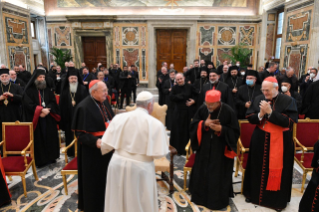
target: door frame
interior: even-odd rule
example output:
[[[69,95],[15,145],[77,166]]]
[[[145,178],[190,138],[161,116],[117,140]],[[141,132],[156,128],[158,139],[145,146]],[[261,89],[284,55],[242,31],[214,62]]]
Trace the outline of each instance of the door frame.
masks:
[[[111,29],[103,30],[82,30],[73,29],[74,35],[74,52],[75,50],[74,59],[75,65],[76,67],[80,67],[82,62],[84,59],[82,37],[105,37],[106,44],[105,44],[107,59],[107,65],[108,65],[112,64],[113,60],[113,36],[112,31]]]
[[[186,57],[186,61],[187,65],[192,64],[196,56],[196,37],[197,21],[177,21],[172,23],[165,21],[147,21],[148,33],[148,42],[149,40],[148,50],[149,54],[148,55],[148,73],[149,77],[148,82],[148,88],[155,88],[156,82],[156,74],[158,70],[156,70],[157,64],[157,52],[156,33],[156,29],[187,29]]]

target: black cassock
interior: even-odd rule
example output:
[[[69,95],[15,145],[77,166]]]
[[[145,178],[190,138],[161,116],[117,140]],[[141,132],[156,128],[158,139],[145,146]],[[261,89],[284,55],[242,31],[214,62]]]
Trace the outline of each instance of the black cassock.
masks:
[[[311,119],[319,119],[319,97],[319,79],[318,81],[311,83],[307,90],[303,99],[302,106],[302,112],[300,113],[304,114]]]
[[[226,79],[225,83],[228,85],[231,92],[234,105],[236,105],[237,100],[238,90],[241,85],[243,85],[243,81],[241,77],[237,76],[236,77],[235,79],[233,78],[229,75],[228,76]],[[235,88],[237,88],[237,92],[235,93],[231,91]]]
[[[35,162],[37,166],[42,166],[55,161],[60,156],[60,151],[57,126],[57,122],[60,121],[60,112],[56,100],[54,93],[48,87],[43,90],[37,90],[36,85],[31,85],[24,93],[22,98],[23,106],[23,120],[27,122],[33,122],[34,138],[34,146]],[[40,116],[41,111],[43,107],[51,109],[49,114],[46,117],[42,118]]]
[[[210,82],[209,82],[203,86],[203,92],[201,92],[201,98],[199,98],[199,104],[201,104],[204,102],[206,93],[209,90],[215,89],[220,91],[221,93],[221,102],[225,103],[232,107],[234,110],[234,103],[232,97],[231,91],[228,85],[220,81],[218,81],[217,84],[212,85]]]
[[[4,205],[9,204],[11,201],[11,196],[9,192],[9,190],[7,186],[6,180],[6,176],[5,176],[3,167],[1,157],[0,158],[0,207]]]
[[[2,127],[2,122],[14,122],[18,120],[19,121],[21,120],[21,116],[22,110],[21,112],[22,95],[23,91],[21,87],[19,85],[13,84],[11,81],[9,84],[5,85],[1,83],[0,96],[5,92],[9,92],[13,94],[13,97],[8,97],[7,100],[7,105],[5,105],[5,100],[1,100],[0,103],[0,123]],[[0,133],[1,138],[2,140],[2,129]]]
[[[170,140],[170,144],[175,147],[178,153],[182,155],[186,155],[185,148],[189,140],[189,128],[191,120],[195,112],[195,106],[196,102],[191,107],[186,106],[186,100],[192,99],[196,100],[197,93],[195,88],[191,84],[186,83],[182,86],[177,85],[172,88],[170,95],[170,99],[174,104],[174,109],[173,116],[171,133]]]
[[[89,84],[92,80],[96,79],[95,75],[91,74],[93,73],[89,73],[86,75],[82,75],[82,76],[83,81],[88,82],[88,84],[84,86],[88,89],[86,90],[89,90]]]
[[[106,129],[106,122],[114,117],[114,114],[107,100],[102,104],[94,100],[91,96],[88,96],[79,103],[75,109],[72,125],[72,129],[75,133],[78,140],[78,179],[79,195],[78,208],[87,212],[102,212],[104,207],[106,182],[107,171],[109,162],[111,159],[113,152],[103,155],[101,154],[101,150],[96,147],[96,142],[104,133]]]
[[[202,96],[201,96],[202,94],[204,85],[208,83],[208,81],[209,81],[207,77],[206,78],[202,78],[202,77],[200,78],[196,80],[195,79],[194,86],[197,90],[198,94],[196,101],[196,111],[203,103]]]
[[[247,117],[250,123],[257,125],[252,135],[250,145],[249,153],[244,182],[244,195],[254,204],[274,209],[281,209],[285,208],[291,197],[293,167],[294,161],[294,144],[292,138],[292,127],[294,122],[297,122],[298,118],[298,114],[296,105],[292,98],[286,95],[278,94],[275,98],[270,101],[273,108],[272,115],[268,118],[266,114],[261,122],[257,116],[260,111],[259,105],[261,100],[265,100],[264,94],[256,97],[254,102],[247,111]],[[290,128],[287,130],[283,129],[283,154],[282,158],[279,158],[278,163],[282,160],[283,164],[280,181],[280,190],[275,191],[267,190],[268,182],[270,160],[271,140],[271,134],[262,129],[265,127],[265,120],[267,125],[266,127],[272,124],[285,128]],[[274,182],[272,179],[270,182]]]
[[[75,97],[74,98],[76,104],[74,107],[72,104],[72,100],[69,87],[67,86],[62,92],[60,96],[60,100],[59,104],[61,112],[61,116],[60,127],[65,133],[66,140],[65,141],[67,146],[73,141],[74,137],[74,132],[72,132],[71,127],[75,106],[81,102],[84,98],[88,96],[88,92],[85,86],[79,83],[77,89],[76,93],[71,95]],[[74,156],[74,148],[72,145],[72,148],[68,149],[68,153],[67,151],[68,156]]]
[[[212,210],[218,210],[226,207],[229,203],[229,197],[233,197],[232,176],[235,153],[237,150],[237,142],[239,135],[239,125],[235,113],[231,107],[226,104],[222,103],[220,108],[211,113],[211,119],[219,119],[222,126],[222,131],[217,135],[212,129],[205,127],[205,121],[208,117],[209,113],[207,109],[206,105],[202,105],[198,110],[194,117],[190,128],[192,151],[196,151],[196,155],[194,165],[192,169],[189,188],[192,195],[192,202],[206,207]],[[201,142],[199,143],[200,133],[201,135]]]
[[[167,106],[168,107],[165,121],[166,121],[166,128],[169,130],[171,130],[172,126],[172,122],[174,111],[174,105],[172,101],[170,100],[169,96],[171,92],[171,91],[168,90],[171,89],[174,87],[174,80],[168,79],[164,82],[164,83],[162,87],[162,92],[165,96],[165,103]]]
[[[251,101],[249,102],[253,103],[255,98],[262,93],[260,89],[261,89],[261,85],[256,83],[254,87],[249,86],[245,84],[245,85],[240,86],[237,93],[237,102],[236,100],[237,115],[238,119],[246,119],[246,113],[247,109],[245,106],[246,102]]]
[[[164,75],[160,72],[158,78],[162,79],[161,80],[161,82],[157,79],[156,87],[158,88],[159,94],[159,101],[158,99],[159,105],[164,105],[165,103],[166,97],[164,93],[163,92],[163,88],[162,90],[164,82],[169,79],[169,75],[168,74]]]
[[[299,212],[318,212],[319,210],[319,201],[318,197],[319,191],[319,168],[318,170],[319,164],[319,142],[318,140],[314,146],[314,154],[311,165],[313,169],[314,167],[312,174],[311,179],[305,191],[299,205]]]

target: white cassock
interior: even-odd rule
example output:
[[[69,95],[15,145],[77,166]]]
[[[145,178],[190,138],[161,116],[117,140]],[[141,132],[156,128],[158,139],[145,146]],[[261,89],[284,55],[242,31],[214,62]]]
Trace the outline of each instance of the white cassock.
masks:
[[[147,110],[138,107],[136,110],[121,114],[115,116],[108,127],[102,139],[101,152],[105,154],[115,149],[115,151],[113,155],[108,168],[105,201],[105,212],[153,212],[158,211],[157,188],[155,174],[154,159],[163,157],[167,155],[169,151],[167,135],[163,124],[149,114]]]

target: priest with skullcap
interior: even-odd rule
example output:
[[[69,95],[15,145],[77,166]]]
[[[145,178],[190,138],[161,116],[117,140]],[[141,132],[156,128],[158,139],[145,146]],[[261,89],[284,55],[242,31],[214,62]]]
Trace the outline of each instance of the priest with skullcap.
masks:
[[[100,149],[102,140],[101,139],[104,133],[107,129],[110,122],[113,118],[114,114],[107,100],[108,89],[105,83],[99,80],[92,80],[88,86],[90,95],[83,99],[81,102],[77,103],[74,113],[71,128],[75,133],[78,140],[78,188],[79,188],[78,207],[81,211],[92,212],[99,212],[103,211],[105,198],[104,199],[108,165],[113,153],[112,151],[104,155],[103,156]]]
[[[297,107],[295,101],[289,96],[278,92],[278,82],[275,77],[266,77],[262,84],[262,91],[263,95],[258,95],[247,111],[246,116],[251,124],[257,125],[256,126],[252,135],[249,150],[249,154],[245,173],[244,186],[243,192],[246,198],[246,202],[250,202],[254,204],[274,209],[279,212],[284,209],[290,201],[292,185],[292,176],[294,160],[294,144],[292,138],[292,125],[298,121],[298,116]]]
[[[257,96],[262,94],[261,90],[261,86],[258,82],[258,72],[254,70],[247,70],[246,72],[245,79],[245,83],[238,88],[236,106],[238,119],[246,119],[246,115],[245,115],[247,110],[254,101],[254,100]]]
[[[2,122],[11,122],[20,121],[21,119],[21,112],[22,94],[23,92],[22,88],[18,85],[10,81],[9,70],[10,69],[0,69],[0,78],[1,82],[0,97],[0,126],[2,126]],[[1,139],[2,137],[2,130],[0,133]]]
[[[211,210],[220,210],[226,208],[229,204],[229,198],[233,196],[232,178],[234,158],[236,156],[237,146],[237,141],[239,137],[239,125],[234,110],[228,105],[221,101],[222,93],[217,90],[210,90],[206,92],[205,99],[205,103],[197,111],[190,126],[191,144],[192,148],[196,153],[196,157],[189,160],[194,160],[194,163],[191,174],[189,187],[192,197],[191,201],[198,205],[204,206]]]
[[[67,147],[74,139],[74,132],[72,132],[71,127],[72,122],[75,108],[84,98],[88,96],[88,92],[86,88],[83,84],[83,82],[79,71],[73,67],[69,67],[65,77],[62,82],[59,106],[61,111],[61,117],[60,128],[65,131],[66,145]],[[73,145],[67,152],[68,156],[74,156],[74,148]]]
[[[33,74],[29,82],[25,88],[25,91],[22,98],[23,106],[23,120],[27,122],[33,122],[34,138],[34,146],[35,162],[36,166],[40,167],[54,162],[60,156],[59,145],[58,133],[57,128],[57,124],[60,120],[60,111],[58,105],[57,105],[55,96],[52,90],[47,86],[46,75],[45,70],[37,69]]]
[[[169,153],[168,139],[164,125],[161,122],[150,115],[153,111],[154,97],[150,92],[144,91],[137,95],[136,104],[136,110],[118,115],[111,122],[102,139],[102,143],[101,150],[103,155],[115,150],[109,165],[107,175],[107,181],[105,199],[105,212],[125,212],[129,211],[144,212],[153,212],[158,211],[157,188],[155,173],[154,159],[164,157]],[[133,132],[126,129],[134,129]]]

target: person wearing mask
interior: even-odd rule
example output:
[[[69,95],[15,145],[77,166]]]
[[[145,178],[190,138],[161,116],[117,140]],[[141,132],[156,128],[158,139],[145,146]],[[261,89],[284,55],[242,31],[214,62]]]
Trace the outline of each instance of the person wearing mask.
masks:
[[[297,106],[298,114],[302,113],[301,112],[302,106],[302,98],[300,94],[296,91],[293,90],[291,86],[291,79],[290,79],[286,76],[282,78],[281,83],[281,92],[286,95],[292,97],[294,99]]]
[[[309,69],[306,75],[305,75],[303,80],[302,81],[300,85],[300,94],[301,94],[303,98],[310,84],[313,83],[315,78],[316,78],[318,70],[315,68],[311,67],[310,70]]]
[[[247,70],[246,75],[246,83],[240,86],[238,90],[238,94],[237,98],[236,107],[238,113],[237,115],[238,119],[246,119],[246,112],[247,110],[251,105],[254,101],[254,100],[258,95],[262,94],[261,90],[261,85],[257,83],[258,72],[254,70]]]
[[[315,119],[319,119],[319,96],[319,81],[314,81],[316,82],[312,82],[308,87],[303,98],[302,113],[303,114],[305,114],[306,118]],[[313,68],[311,71],[314,70]]]

